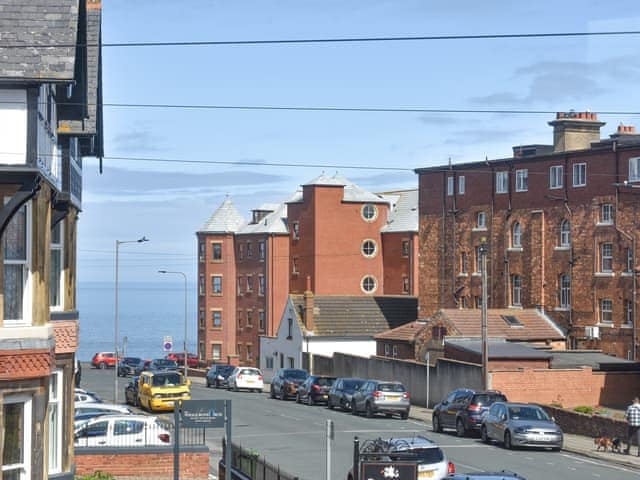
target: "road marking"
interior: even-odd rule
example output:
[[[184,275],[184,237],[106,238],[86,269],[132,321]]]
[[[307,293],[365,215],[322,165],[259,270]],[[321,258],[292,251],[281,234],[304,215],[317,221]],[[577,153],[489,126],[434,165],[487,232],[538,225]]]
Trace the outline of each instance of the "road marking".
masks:
[[[581,458],[576,457],[570,454],[561,454],[561,456],[571,459],[575,462],[578,463],[582,462],[613,469],[631,473],[637,474],[637,470],[621,466],[599,462],[597,461]]]

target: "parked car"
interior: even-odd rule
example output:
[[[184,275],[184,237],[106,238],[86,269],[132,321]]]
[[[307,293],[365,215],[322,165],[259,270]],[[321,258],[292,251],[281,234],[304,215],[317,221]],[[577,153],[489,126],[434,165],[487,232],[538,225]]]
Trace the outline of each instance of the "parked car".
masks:
[[[184,352],[178,353],[170,353],[164,358],[175,361],[179,367],[184,367]],[[190,368],[195,368],[199,366],[199,357],[196,355],[188,352],[187,357],[187,366]]]
[[[328,408],[340,407],[342,410],[351,411],[351,402],[353,393],[364,384],[366,380],[359,378],[338,378],[331,387],[328,394],[328,400],[327,404]]]
[[[433,432],[441,432],[446,428],[454,428],[458,436],[463,437],[470,431],[475,431],[479,432],[484,417],[493,403],[497,401],[505,402],[508,399],[501,392],[493,390],[483,391],[476,391],[468,389],[456,389],[448,394],[446,399],[434,406],[432,417]]]
[[[134,413],[127,407],[122,405],[101,403],[81,403],[75,405],[74,418],[74,426],[76,427],[89,420],[98,416],[118,414],[119,415],[126,415]]]
[[[225,364],[215,364],[208,369],[206,376],[206,386],[209,387],[214,386],[217,388],[223,387],[227,387],[228,383],[228,378],[233,371],[235,367],[231,365]]]
[[[563,440],[563,432],[555,422],[540,406],[532,404],[505,402],[497,402],[492,405],[481,426],[481,437],[484,442],[495,440],[503,443],[505,448],[510,449],[521,446],[536,447],[549,447],[558,452],[562,448]]]
[[[271,382],[270,397],[273,398],[279,398],[280,400],[284,400],[288,397],[296,397],[298,388],[306,379],[309,375],[307,371],[302,369],[284,368],[277,371]]]
[[[154,359],[148,364],[147,370],[178,370],[179,366],[174,360],[162,359]]]
[[[101,403],[103,402],[99,395],[94,392],[87,391],[83,389],[76,388],[74,392],[74,399],[75,403]]]
[[[376,380],[368,380],[352,395],[352,413],[356,415],[361,412],[365,413],[367,417],[371,417],[377,413],[383,413],[388,416],[398,413],[402,419],[407,419],[410,411],[410,395],[402,383],[398,382],[391,382]]]
[[[446,477],[447,480],[526,480],[525,478],[513,472],[503,470],[498,472],[475,472],[460,474],[452,474]]]
[[[123,377],[134,374],[136,368],[144,361],[138,357],[124,357],[118,364],[117,371],[117,375]]]
[[[138,415],[111,415],[94,418],[74,429],[74,447],[139,447],[153,445],[168,445],[171,441],[171,433],[159,422],[158,417]]]
[[[140,374],[138,381],[138,400],[140,407],[152,412],[157,410],[168,411],[174,411],[175,403],[181,400],[190,400],[191,396],[190,387],[191,381],[183,377],[180,373],[173,371],[155,371],[150,370]]]
[[[236,367],[228,378],[228,384],[227,389],[238,391],[241,389],[245,389],[250,391],[254,391],[259,393],[263,391],[264,386],[262,373],[259,369],[252,367]]]
[[[444,480],[449,475],[455,473],[455,465],[447,459],[443,451],[437,444],[423,436],[407,437],[385,439],[367,440],[360,447],[361,460],[366,460],[374,464],[376,469],[376,462],[415,462],[417,466],[417,477],[415,470],[412,477],[417,479]],[[352,468],[348,473],[347,480],[354,480]],[[399,478],[394,476],[388,478]]]
[[[311,406],[317,403],[328,403],[328,393],[336,378],[327,376],[310,375],[298,388],[295,402],[300,403],[304,402]]]
[[[130,382],[127,385],[124,390],[125,398],[125,402],[130,405],[139,406],[138,395],[138,388],[139,376],[134,376]]]
[[[109,368],[114,368],[118,363],[114,352],[98,352],[93,355],[91,363],[94,368],[102,369]]]
[[[149,370],[152,360],[143,360],[139,365],[134,368],[134,373],[132,373],[136,376],[138,376],[144,371],[145,371]]]

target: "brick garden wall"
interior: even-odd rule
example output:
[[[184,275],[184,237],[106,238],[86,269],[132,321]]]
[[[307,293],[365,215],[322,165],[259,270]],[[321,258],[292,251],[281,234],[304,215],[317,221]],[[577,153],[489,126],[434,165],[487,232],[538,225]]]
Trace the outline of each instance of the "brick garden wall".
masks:
[[[119,480],[143,479],[148,480],[173,480],[173,451],[169,449],[150,449],[143,452],[125,451],[113,449],[77,449],[75,453],[76,469],[76,475],[87,475],[98,471],[107,472]],[[192,451],[180,453],[180,479],[185,480],[207,480],[209,472],[209,450],[206,447]]]

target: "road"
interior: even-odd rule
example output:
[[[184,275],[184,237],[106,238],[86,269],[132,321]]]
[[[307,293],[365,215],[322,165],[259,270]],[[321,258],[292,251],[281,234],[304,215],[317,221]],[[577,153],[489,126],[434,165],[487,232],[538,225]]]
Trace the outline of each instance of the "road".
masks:
[[[299,476],[301,480],[326,480],[326,448],[325,427],[327,418],[333,420],[335,427],[335,437],[332,448],[332,479],[345,479],[352,462],[354,437],[358,436],[361,440],[379,437],[425,435],[439,444],[458,472],[467,472],[481,470],[512,470],[530,480],[572,480],[597,479],[616,480],[640,478],[640,472],[623,467],[564,452],[556,453],[544,450],[524,450],[508,451],[497,445],[485,445],[477,438],[459,438],[449,433],[437,434],[432,432],[430,426],[415,420],[390,419],[383,417],[370,419],[318,406],[311,407],[290,401],[272,400],[265,394],[208,389],[196,380],[192,386],[192,399],[233,399],[232,442],[257,451],[272,464],[278,465],[286,472]],[[82,387],[98,392],[107,402],[113,398],[113,370],[100,371],[84,367]],[[210,429],[207,433],[207,443],[212,450],[212,468],[219,458],[223,431]],[[128,380],[119,378],[120,390],[118,394],[122,402],[124,387]]]

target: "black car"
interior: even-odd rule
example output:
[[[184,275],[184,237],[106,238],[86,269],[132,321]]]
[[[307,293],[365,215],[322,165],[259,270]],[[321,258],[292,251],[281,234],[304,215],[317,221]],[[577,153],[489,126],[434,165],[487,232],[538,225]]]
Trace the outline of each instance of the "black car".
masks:
[[[298,388],[306,379],[309,375],[307,371],[302,369],[286,368],[277,371],[271,382],[270,397],[284,400],[288,397],[296,397]]]
[[[212,366],[207,372],[206,377],[206,386],[209,387],[215,386],[217,388],[224,387],[228,387],[228,377],[233,371],[235,367],[231,365],[225,364],[217,364]]]
[[[298,387],[296,398],[296,402],[300,403],[304,402],[308,405],[313,405],[316,403],[327,403],[329,390],[335,381],[336,377],[311,375]]]
[[[135,406],[139,406],[138,395],[138,384],[139,376],[134,376],[125,388],[124,392],[125,394],[125,400],[126,404]]]
[[[500,392],[494,390],[482,391],[476,391],[468,389],[457,389],[449,393],[446,399],[436,405],[433,410],[432,424],[434,432],[440,432],[445,428],[455,429],[458,436],[463,437],[470,431],[480,431],[483,419],[490,406],[497,401],[507,401],[506,396]]]
[[[142,361],[142,359],[138,357],[125,357],[118,363],[117,372],[117,376],[125,377],[129,375],[134,375],[136,367],[140,365]]]
[[[161,359],[153,359],[148,366],[147,370],[156,370],[154,371],[163,370],[178,370],[179,367],[176,361],[167,359],[159,358]]]
[[[151,360],[144,360],[140,362],[140,364],[135,367],[133,375],[139,376],[143,371],[146,371],[150,369],[150,366],[152,362]]]
[[[351,403],[353,394],[365,383],[365,380],[360,378],[338,378],[329,390],[327,405],[329,409],[336,407],[340,407],[342,410],[351,411]]]

